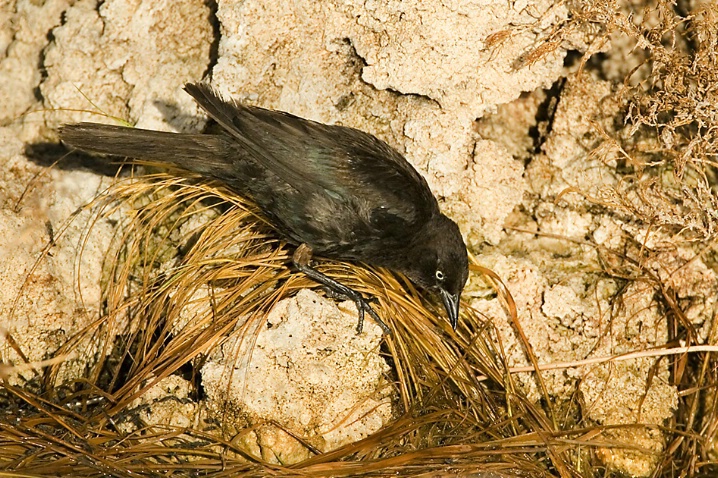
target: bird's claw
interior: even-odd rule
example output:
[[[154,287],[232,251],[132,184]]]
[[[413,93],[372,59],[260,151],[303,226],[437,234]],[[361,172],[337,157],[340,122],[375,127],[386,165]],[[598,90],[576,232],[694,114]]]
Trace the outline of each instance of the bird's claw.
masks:
[[[293,261],[296,268],[308,276],[323,285],[324,289],[328,296],[335,298],[339,297],[349,299],[354,301],[358,311],[358,318],[357,333],[362,333],[365,312],[367,312],[382,330],[385,335],[391,335],[391,329],[381,319],[371,306],[369,302],[379,302],[375,297],[365,298],[361,293],[344,285],[337,281],[326,276],[310,266],[308,261],[311,257],[311,248],[306,244],[301,244],[295,251],[293,257]]]
[[[384,335],[391,335],[391,330],[388,326],[379,316],[370,305],[370,302],[377,302],[379,301],[375,298],[366,299],[360,295],[354,299],[358,312],[357,334],[361,334],[363,330],[363,327],[365,312],[367,312],[382,330]]]

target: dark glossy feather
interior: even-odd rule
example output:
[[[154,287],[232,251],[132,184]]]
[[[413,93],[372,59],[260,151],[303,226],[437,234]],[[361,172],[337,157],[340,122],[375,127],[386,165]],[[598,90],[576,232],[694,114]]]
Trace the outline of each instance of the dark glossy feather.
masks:
[[[393,148],[369,134],[352,128],[320,124],[285,113],[223,100],[208,85],[188,84],[185,89],[223,129],[220,135],[177,134],[87,123],[61,127],[60,136],[66,144],[88,152],[170,163],[219,181],[255,201],[285,238],[296,245],[307,244],[315,253],[341,259],[357,260],[403,272],[422,287],[441,293],[453,326],[458,316],[458,300],[468,275],[467,252],[458,226],[439,211],[438,204],[423,177]],[[368,310],[372,309],[358,298],[358,304]]]
[[[425,180],[397,151],[373,136],[353,128],[318,123],[286,113],[224,101],[207,85],[188,84],[186,89],[212,118],[253,155],[257,162],[265,165],[285,182],[306,195],[327,194],[346,201],[354,201],[354,209],[369,222],[378,224],[402,222],[404,227],[411,228],[424,221],[431,215],[439,213],[438,205]]]
[[[242,150],[232,151],[231,142],[226,138],[218,135],[180,134],[93,123],[81,123],[61,126],[58,132],[64,143],[89,153],[121,156],[165,163],[171,162],[181,167],[201,174],[226,170],[232,167],[246,155]],[[237,155],[231,158],[227,156],[230,152]]]
[[[439,214],[438,205],[423,177],[395,150],[373,136],[352,128],[320,124],[285,113],[224,101],[209,86],[189,84],[186,89],[207,113],[224,128],[226,135],[179,134],[89,123],[63,126],[60,131],[61,138],[67,144],[92,153],[108,154],[176,164],[181,167],[222,181],[240,193],[251,197],[270,217],[289,240],[297,244],[308,243],[316,252],[358,260],[369,254],[384,254],[386,250],[402,244],[430,218]],[[384,240],[382,247],[376,246],[376,240]]]

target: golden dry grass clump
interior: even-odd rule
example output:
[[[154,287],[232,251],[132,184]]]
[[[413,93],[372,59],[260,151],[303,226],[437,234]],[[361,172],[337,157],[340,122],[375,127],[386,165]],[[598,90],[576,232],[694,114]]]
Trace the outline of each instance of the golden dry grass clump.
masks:
[[[251,205],[221,187],[190,175],[161,173],[120,179],[89,206],[96,210],[96,217],[114,217],[121,223],[105,270],[104,314],[53,354],[83,364],[85,372],[68,384],[63,363],[49,362],[44,374],[24,389],[5,384],[1,399],[8,413],[0,421],[0,468],[34,475],[55,474],[128,476],[198,472],[210,472],[218,476],[261,475],[271,470],[317,476],[385,475],[390,470],[443,470],[450,461],[454,470],[479,471],[543,473],[547,467],[546,442],[557,430],[545,414],[516,392],[495,343],[497,335],[467,307],[459,330],[454,333],[434,306],[427,304],[408,281],[389,272],[332,261],[319,261],[318,266],[325,273],[378,300],[377,310],[393,327],[383,353],[392,364],[400,403],[395,404],[399,419],[389,427],[361,441],[284,469],[262,461],[227,436],[222,424],[199,415],[192,428],[142,423],[141,405],[136,401],[164,379],[176,375],[189,376],[196,388],[182,399],[201,402],[199,369],[209,353],[235,333],[250,341],[260,328],[256,326],[279,300],[316,284],[292,270],[290,252]],[[492,379],[491,386],[479,385],[478,377],[486,375]],[[549,433],[539,440],[538,431]]]
[[[384,476],[390,474],[485,473],[477,476],[591,476],[593,449],[610,449],[613,444],[601,439],[601,428],[581,425],[578,403],[555,406],[549,398],[541,404],[532,403],[513,382],[497,332],[466,307],[457,333],[427,304],[408,281],[389,272],[322,260],[318,266],[326,273],[378,299],[378,310],[394,330],[382,352],[391,363],[399,399],[393,424],[360,441],[287,467],[267,462],[249,452],[236,437],[247,431],[227,433],[222,424],[200,413],[192,426],[143,423],[143,406],[137,401],[160,381],[174,375],[191,376],[195,389],[177,400],[201,403],[199,368],[209,353],[237,332],[250,342],[267,312],[278,301],[315,284],[290,269],[290,252],[248,203],[216,185],[192,176],[161,173],[121,179],[92,204],[99,216],[122,218],[105,277],[105,314],[54,354],[64,358],[92,342],[95,353],[84,357],[87,372],[70,383],[58,383],[64,363],[48,362],[45,374],[25,389],[6,385],[0,398],[9,413],[0,418],[0,467],[33,476],[59,475],[88,476],[147,476],[201,473],[216,476],[264,476],[268,474],[326,476]],[[508,309],[515,319],[515,311],[507,293]]]

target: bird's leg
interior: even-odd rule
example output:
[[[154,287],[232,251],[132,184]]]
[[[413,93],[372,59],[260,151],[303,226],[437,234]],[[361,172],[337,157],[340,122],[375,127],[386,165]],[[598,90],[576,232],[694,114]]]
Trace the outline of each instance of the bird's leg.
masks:
[[[309,265],[311,260],[312,250],[310,246],[306,244],[301,244],[295,251],[293,255],[293,262],[297,269],[312,279],[328,288],[333,292],[354,301],[358,310],[359,320],[358,318],[357,332],[362,333],[365,312],[367,312],[382,330],[384,334],[390,334],[391,330],[381,319],[369,304],[369,300],[365,299],[362,294],[318,271]]]
[[[338,292],[332,288],[324,285],[323,284],[321,288],[325,295],[330,298],[337,300],[351,300],[352,298],[345,295],[345,294]],[[378,303],[378,299],[375,297],[367,297],[363,299],[370,304],[374,304]]]

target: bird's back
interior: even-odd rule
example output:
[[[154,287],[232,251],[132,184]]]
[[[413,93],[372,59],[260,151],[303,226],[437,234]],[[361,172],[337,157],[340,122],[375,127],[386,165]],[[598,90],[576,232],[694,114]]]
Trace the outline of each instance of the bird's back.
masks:
[[[224,101],[209,86],[190,84],[185,89],[224,130],[219,135],[178,134],[87,123],[63,126],[60,131],[61,138],[69,145],[88,152],[115,155],[173,164],[224,183],[233,190],[254,200],[285,238],[297,245],[308,244],[316,253],[341,259],[357,260],[403,272],[416,284],[440,294],[454,329],[458,320],[460,296],[468,276],[468,260],[466,248],[458,226],[439,211],[438,204],[422,176],[395,150],[373,136],[351,128],[325,125],[280,112]],[[295,259],[295,264],[316,280],[350,294],[361,311],[368,310],[379,323],[384,324],[360,295]]]
[[[373,136],[352,128],[320,124],[285,113],[223,101],[209,87],[202,85],[188,85],[187,90],[209,114],[221,125],[238,149],[259,168],[252,170],[253,177],[247,178],[242,168],[227,169],[218,173],[217,177],[236,189],[248,193],[275,222],[280,230],[294,243],[307,243],[319,253],[360,260],[386,253],[387,248],[400,247],[414,231],[418,230],[432,217],[439,214],[438,205],[425,180],[397,151]]]
[[[393,148],[369,134],[348,127],[325,125],[284,113],[223,100],[208,85],[188,84],[185,89],[222,128],[222,134],[178,134],[88,123],[63,126],[59,132],[63,141],[84,151],[170,163],[219,181],[256,202],[286,239],[296,244],[307,243],[318,253],[344,259],[355,259],[382,265],[384,257],[406,246],[408,239],[439,214],[438,204],[423,177]]]

